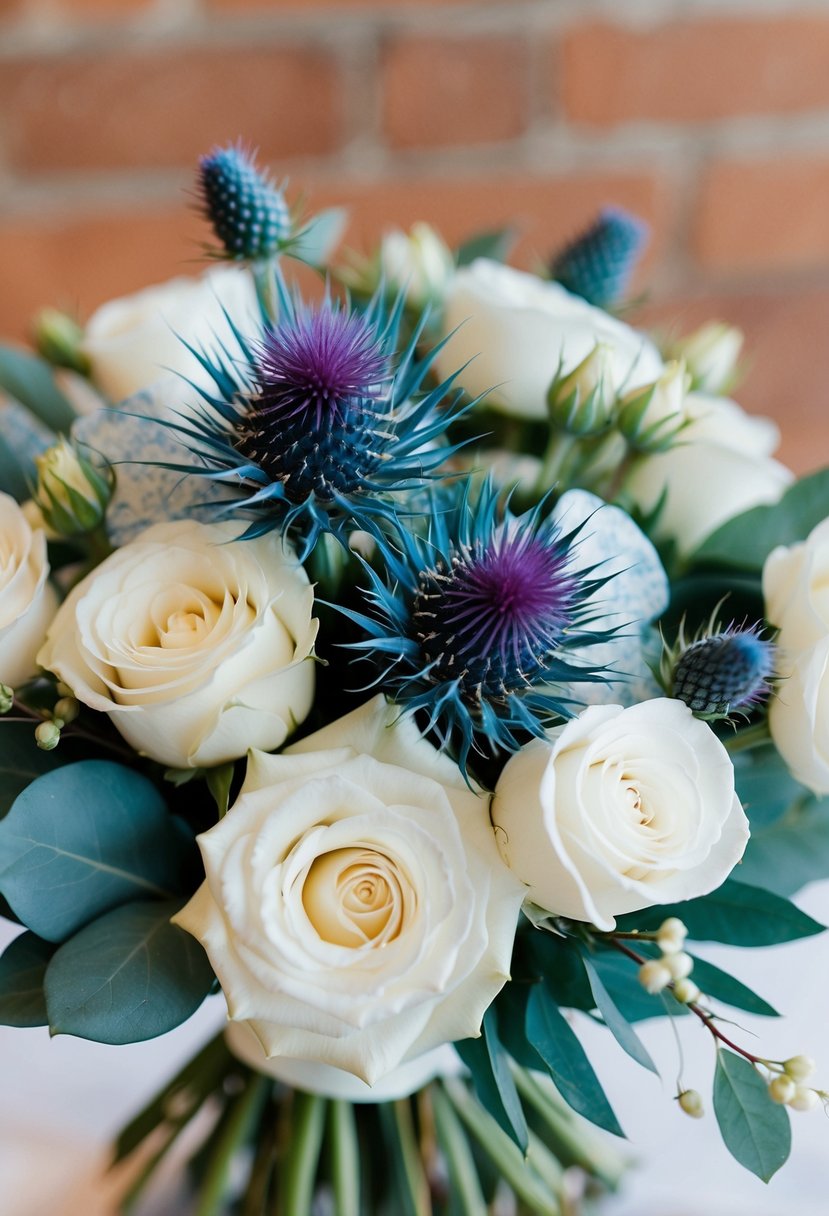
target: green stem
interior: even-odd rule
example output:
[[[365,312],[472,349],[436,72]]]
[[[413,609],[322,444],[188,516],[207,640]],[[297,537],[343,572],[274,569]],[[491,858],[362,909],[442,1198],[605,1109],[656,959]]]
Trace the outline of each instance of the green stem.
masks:
[[[272,322],[277,322],[279,312],[275,278],[275,260],[269,259],[251,263],[251,272],[253,276],[255,288],[260,307],[267,318]]]
[[[767,721],[763,720],[748,727],[723,740],[726,749],[731,755],[739,752],[761,746],[771,740]]]
[[[359,1149],[353,1105],[341,1099],[335,1099],[330,1102],[330,1124],[332,1155],[332,1176],[336,1216],[356,1216],[360,1209],[360,1182]]]
[[[571,463],[574,452],[578,447],[579,441],[577,437],[553,429],[546,451],[542,458],[541,468],[535,487],[535,493],[540,496],[546,493],[561,480],[565,468]]]
[[[447,1164],[451,1183],[463,1216],[487,1216],[487,1207],[480,1183],[472,1152],[462,1124],[451,1104],[440,1086],[434,1085],[431,1091],[438,1136]]]
[[[294,1096],[293,1129],[283,1167],[283,1182],[278,1209],[280,1216],[310,1216],[325,1122],[327,1100],[317,1095],[297,1091]]]
[[[268,1077],[257,1074],[251,1074],[244,1089],[234,1103],[222,1134],[216,1144],[200,1190],[194,1216],[217,1216],[222,1210],[228,1185],[232,1160],[249,1136],[273,1087],[273,1081]]]

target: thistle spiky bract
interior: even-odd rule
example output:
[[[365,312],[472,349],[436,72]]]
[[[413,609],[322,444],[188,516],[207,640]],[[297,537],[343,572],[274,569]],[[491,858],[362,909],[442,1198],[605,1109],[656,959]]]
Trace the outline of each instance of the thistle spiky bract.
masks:
[[[198,188],[203,210],[227,258],[252,261],[271,258],[290,245],[292,234],[291,216],[282,190],[256,164],[253,155],[239,143],[215,148],[199,161]]]
[[[596,628],[596,609],[588,600],[608,580],[593,568],[575,569],[574,556],[581,526],[565,534],[543,514],[543,503],[517,518],[501,506],[499,490],[488,480],[476,497],[470,482],[433,495],[422,532],[399,528],[395,547],[382,538],[379,547],[385,577],[364,562],[371,586],[364,591],[368,613],[341,608],[368,636],[350,646],[381,670],[374,683],[406,709],[424,711],[442,746],[455,748],[461,770],[466,776],[469,753],[473,749],[482,754],[516,750],[531,736],[541,736],[548,725],[573,716],[580,706],[572,685],[603,679],[602,670],[569,657],[569,650],[608,640],[615,631]]]
[[[748,628],[731,625],[724,629],[719,628],[712,619],[696,638],[687,642],[682,628],[676,646],[663,654],[662,669],[663,681],[669,694],[687,704],[697,717],[712,721],[726,719],[733,714],[747,715],[769,694],[774,673],[775,653],[773,644],[761,636],[763,627],[758,623]]]
[[[555,254],[550,263],[550,276],[576,295],[580,295],[590,303],[605,309],[620,302],[626,293],[631,277],[647,239],[647,226],[635,216],[618,207],[605,207],[591,226]]]
[[[305,560],[322,534],[330,533],[347,546],[349,533],[356,529],[376,532],[383,520],[393,520],[412,494],[432,480],[459,446],[446,443],[446,430],[471,404],[461,405],[462,392],[452,388],[455,374],[428,390],[422,388],[440,346],[420,358],[416,353],[425,315],[400,355],[396,353],[403,310],[402,295],[389,307],[379,290],[362,312],[327,296],[319,307],[307,306],[294,296],[276,269],[277,320],[271,323],[263,310],[257,335],[248,338],[227,318],[239,354],[232,354],[226,345],[210,353],[189,347],[214,382],[212,391],[194,386],[202,400],[192,417],[163,424],[174,430],[193,457],[192,463],[168,465],[179,472],[206,476],[233,495],[216,504],[217,512],[250,520],[245,539],[273,530],[288,534]]]

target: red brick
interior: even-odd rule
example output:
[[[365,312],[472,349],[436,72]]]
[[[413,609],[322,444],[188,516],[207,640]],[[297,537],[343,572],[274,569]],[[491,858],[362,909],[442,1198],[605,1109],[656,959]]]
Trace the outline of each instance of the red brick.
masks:
[[[307,12],[312,9],[361,11],[381,9],[387,12],[393,9],[437,8],[467,7],[471,4],[482,5],[495,5],[502,0],[207,0],[208,8],[213,11],[235,13],[273,11],[296,11]]]
[[[505,141],[523,134],[529,119],[528,45],[514,38],[489,37],[457,39],[398,38],[385,45],[382,58],[383,124],[389,143],[396,148],[432,147]]]
[[[715,271],[755,271],[807,267],[829,263],[829,159],[780,157],[774,160],[714,163],[704,175],[694,224],[693,249],[701,265]]]
[[[659,178],[644,173],[623,172],[615,173],[584,173],[567,177],[473,176],[465,179],[413,177],[383,183],[367,182],[307,183],[311,208],[345,203],[350,209],[350,222],[345,243],[356,249],[366,250],[390,227],[407,227],[419,219],[432,223],[450,243],[457,243],[476,232],[512,224],[520,236],[515,257],[533,264],[586,225],[602,205],[613,202],[635,212],[653,226],[653,237],[647,263],[659,258],[672,217],[670,192]]]
[[[337,147],[341,138],[338,65],[330,54],[317,48],[281,46],[270,48],[212,48],[71,55],[0,63],[0,111],[10,116],[7,150],[12,165],[31,172],[65,169],[186,166],[210,146],[242,135],[270,158],[324,153]]]
[[[643,30],[598,22],[577,26],[566,33],[561,47],[562,97],[565,113],[572,120],[604,126],[639,120],[699,122],[734,115],[787,113],[829,106],[829,17],[804,15],[778,18],[740,17],[674,22]]]
[[[733,395],[749,411],[774,418],[781,428],[782,440],[778,457],[799,475],[829,465],[829,426],[826,413],[825,386],[829,379],[829,344],[815,339],[829,330],[829,281],[825,276],[822,284],[805,287],[798,285],[783,293],[776,285],[740,292],[706,293],[696,298],[664,300],[650,306],[633,320],[656,326],[663,332],[687,333],[713,317],[741,327],[746,335],[745,361],[746,376]]]

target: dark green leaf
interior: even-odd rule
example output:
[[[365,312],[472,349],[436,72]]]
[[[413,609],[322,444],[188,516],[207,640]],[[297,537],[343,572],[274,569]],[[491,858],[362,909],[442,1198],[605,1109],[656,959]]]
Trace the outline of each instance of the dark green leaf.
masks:
[[[584,955],[583,963],[588,976],[596,1006],[605,1024],[624,1051],[633,1059],[642,1066],[658,1075],[658,1071],[652,1059],[637,1035],[618,1009],[601,979],[596,968],[588,957]]]
[[[805,539],[811,530],[826,517],[829,500],[829,469],[825,469],[800,480],[790,488],[776,504],[756,507],[728,521],[707,538],[695,555],[697,560],[716,562],[745,569],[761,570],[767,556],[777,545],[789,545]]]
[[[785,1108],[770,1099],[766,1082],[750,1062],[730,1051],[720,1050],[718,1054],[713,1097],[715,1114],[725,1145],[738,1162],[767,1183],[788,1158],[791,1146],[791,1129],[788,1113]]]
[[[599,950],[592,958],[594,965],[617,1008],[628,1022],[637,1022],[666,1015],[666,1001],[672,1016],[684,1016],[688,1014],[687,1007],[674,1000],[669,991],[656,995],[649,994],[639,982],[637,965],[615,950]],[[648,943],[636,943],[637,952],[647,956],[651,955]]]
[[[661,905],[617,918],[617,927],[622,931],[655,929],[668,917],[676,916],[684,922],[692,939],[715,941],[730,945],[749,947],[767,946],[804,938],[822,932],[824,927],[783,898],[761,889],[729,879],[715,892],[700,898],[671,905]]]
[[[704,994],[733,1007],[762,1016],[777,1017],[779,1013],[762,998],[734,977],[707,961],[694,956],[693,978]]]
[[[794,805],[784,817],[752,834],[740,868],[740,880],[765,887],[784,897],[793,895],[810,882],[824,879],[829,873],[829,799],[809,797]]]
[[[215,801],[220,819],[227,813],[229,802],[230,792],[235,770],[234,763],[230,762],[207,770],[206,775],[206,782],[211,795]]]
[[[10,495],[18,501],[22,502],[31,496],[31,487],[35,479],[35,471],[33,463],[21,459],[0,433],[0,491]]]
[[[49,364],[38,357],[16,348],[0,345],[0,387],[27,409],[49,428],[57,432],[69,432],[76,415],[70,402],[58,388]]]
[[[543,979],[545,985],[558,1006],[589,1011],[594,1007],[593,997],[577,944],[571,939],[562,939],[548,932],[535,931],[523,938],[521,957],[530,978],[534,980]]]
[[[478,258],[485,258],[500,262],[505,262],[516,241],[516,234],[513,228],[506,227],[484,232],[474,235],[458,247],[455,253],[456,262],[459,267],[467,266]]]
[[[170,923],[170,917],[180,908],[180,901],[133,902],[107,912],[60,947],[46,970],[45,990],[50,1030],[113,1045],[141,1041],[166,1033],[190,1017],[208,993],[215,978],[203,948],[190,934]]]
[[[541,1057],[561,1095],[572,1108],[592,1122],[617,1135],[624,1134],[579,1040],[545,988],[539,984],[533,988],[527,1004],[527,1037]]]
[[[11,942],[0,958],[0,1024],[17,1027],[43,1026],[48,1023],[43,987],[44,978],[47,966],[55,950],[54,945],[39,938],[29,932],[24,932]]]
[[[34,735],[35,722],[13,722],[0,718],[0,818],[5,816],[20,793],[39,776],[60,766],[65,760],[59,749],[49,752],[37,747]]]
[[[6,817],[0,823],[0,890],[21,920],[41,937],[59,942],[107,909],[131,899],[152,896],[167,898],[178,890],[180,839],[159,792],[146,777],[111,761],[87,760],[59,768],[37,778],[20,794]]]
[[[463,1040],[455,1044],[458,1054],[471,1072],[476,1094],[483,1107],[495,1118],[499,1125],[525,1154],[529,1143],[526,1122],[521,1104],[509,1066],[508,1058],[502,1047],[498,1034],[494,1007],[490,1007],[483,1019],[483,1032],[480,1038]]]
[[[736,790],[751,823],[752,839],[757,832],[783,816],[792,804],[804,798],[808,793],[790,774],[785,763],[773,744],[738,752],[732,757],[735,771]],[[743,877],[742,869],[740,881],[754,881]]]

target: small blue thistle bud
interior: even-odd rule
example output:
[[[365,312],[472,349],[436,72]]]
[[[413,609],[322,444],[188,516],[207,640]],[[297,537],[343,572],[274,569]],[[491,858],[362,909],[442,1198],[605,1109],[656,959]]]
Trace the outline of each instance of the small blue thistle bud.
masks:
[[[647,241],[648,229],[644,222],[620,208],[609,207],[602,209],[597,219],[589,228],[554,255],[550,263],[550,276],[570,291],[598,307],[607,308],[620,302],[626,293],[632,274]]]
[[[686,703],[697,716],[714,719],[726,717],[733,712],[749,712],[768,694],[774,666],[774,646],[759,636],[759,625],[748,629],[737,629],[733,627],[693,642],[679,654],[674,665],[672,679],[672,695]]]
[[[199,161],[198,187],[204,213],[229,259],[254,261],[273,257],[289,243],[292,233],[291,216],[283,193],[256,164],[252,156],[238,143],[223,148],[218,147]]]

